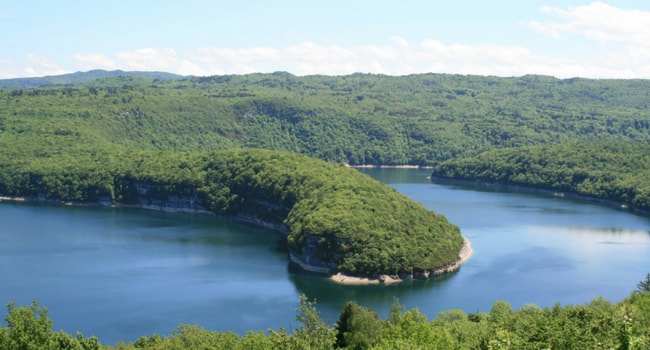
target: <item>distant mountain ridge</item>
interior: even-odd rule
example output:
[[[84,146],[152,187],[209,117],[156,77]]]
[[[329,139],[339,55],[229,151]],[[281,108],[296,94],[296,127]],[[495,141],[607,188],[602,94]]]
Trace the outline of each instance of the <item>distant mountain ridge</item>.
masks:
[[[185,78],[185,76],[164,72],[131,71],[113,70],[109,71],[105,70],[97,69],[84,72],[78,72],[66,74],[40,77],[15,78],[9,79],[0,79],[0,89],[15,89],[34,88],[51,85],[61,85],[83,83],[103,78],[121,76],[144,77],[162,80],[172,80]]]

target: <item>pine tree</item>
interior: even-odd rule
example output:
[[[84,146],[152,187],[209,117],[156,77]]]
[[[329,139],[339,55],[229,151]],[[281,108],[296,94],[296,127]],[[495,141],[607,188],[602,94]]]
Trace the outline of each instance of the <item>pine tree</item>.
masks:
[[[645,280],[640,281],[637,285],[637,291],[640,292],[650,292],[650,273],[648,273],[645,278]]]

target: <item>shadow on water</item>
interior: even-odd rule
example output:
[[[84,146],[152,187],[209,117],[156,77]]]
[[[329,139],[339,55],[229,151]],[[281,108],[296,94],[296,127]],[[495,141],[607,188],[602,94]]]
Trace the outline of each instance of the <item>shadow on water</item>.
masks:
[[[390,284],[346,285],[335,282],[325,276],[321,275],[298,272],[293,268],[289,266],[289,280],[293,283],[297,293],[306,295],[310,300],[316,299],[317,307],[325,319],[335,321],[346,302],[353,301],[363,306],[369,307],[377,311],[380,317],[386,318],[395,297],[399,300],[401,304],[410,305],[409,300],[416,300],[448,286],[448,282],[456,277],[460,270],[453,273],[435,277],[425,280],[406,280],[399,283]]]
[[[552,249],[544,247],[531,247],[518,252],[503,255],[495,259],[482,271],[477,271],[475,278],[484,278],[491,275],[520,275],[531,274],[536,272],[545,271],[556,273],[573,269],[577,263],[569,257]]]
[[[538,200],[537,203],[550,203],[549,205],[533,206],[513,204],[511,208],[517,210],[545,211],[551,213],[572,215],[577,212],[576,208],[583,210],[591,206],[600,209],[605,208],[647,219],[650,215],[642,211],[631,210],[628,206],[616,201],[609,201],[577,195],[549,189],[493,183],[488,183],[440,178],[429,179],[431,184],[443,186],[447,189],[461,191],[481,193],[492,193],[498,196],[506,195],[515,198],[533,198]],[[565,204],[565,208],[557,208],[557,203],[561,203]]]
[[[357,168],[358,171],[370,176],[375,179],[387,184],[414,183],[429,183],[430,181],[428,177],[431,175],[431,169],[394,168]]]

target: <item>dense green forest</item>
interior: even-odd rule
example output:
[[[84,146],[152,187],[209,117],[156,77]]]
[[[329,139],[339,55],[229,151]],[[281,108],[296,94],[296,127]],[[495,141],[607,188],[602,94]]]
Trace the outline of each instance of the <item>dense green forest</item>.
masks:
[[[477,156],[484,151],[548,144],[559,144],[565,155],[576,141],[596,142],[593,147],[583,142],[576,148],[604,150],[600,142],[630,142],[629,146],[620,145],[606,150],[609,158],[615,158],[615,147],[626,153],[623,158],[646,157],[640,145],[650,142],[650,80],[623,80],[561,79],[535,75],[512,78],[434,74],[422,74],[399,77],[367,74],[299,77],[286,73],[193,77],[145,74],[97,71],[36,81],[35,85],[67,81],[75,83],[27,88],[0,89],[0,166],[15,166],[16,162],[45,163],[53,157],[71,155],[90,160],[85,167],[121,151],[202,152],[234,148],[258,148],[282,150],[353,165],[436,165],[446,160]],[[615,176],[596,174],[605,171],[593,163],[598,186],[583,181],[578,192],[616,200],[647,208],[647,189],[650,185],[640,175],[644,170],[637,161],[621,168],[631,174],[621,181]],[[543,183],[531,178],[529,185],[566,190],[566,180]],[[565,164],[574,171],[587,168],[576,156],[575,166]],[[521,176],[507,181],[523,181]]]
[[[491,183],[547,189],[611,201],[619,205],[630,206],[646,212],[650,211],[650,142],[622,142],[610,141],[592,142],[580,141],[563,143],[496,150],[490,151],[471,158],[449,160],[437,166],[432,173],[433,177],[447,178],[461,180],[481,181]]]
[[[507,78],[437,74],[423,74],[399,77],[363,74],[334,77],[326,76],[299,77],[281,73],[202,77],[166,80],[135,76],[109,77],[83,83],[26,89],[0,89],[0,143],[21,151],[20,155],[48,156],[70,145],[83,145],[84,149],[102,147],[193,152],[242,147],[264,148],[290,151],[328,160],[353,164],[394,165],[398,164],[431,165],[447,159],[476,155],[489,149],[581,140],[626,140],[646,142],[650,140],[650,80],[618,80],[560,79],[543,76]]]
[[[542,308],[532,303],[515,310],[505,301],[496,301],[489,312],[467,314],[461,310],[446,310],[430,320],[416,308],[407,311],[395,300],[387,318],[383,319],[373,310],[351,301],[344,306],[335,324],[328,324],[321,319],[313,301],[301,296],[296,318],[299,323],[298,328],[248,332],[242,336],[234,333],[207,330],[195,325],[180,325],[172,334],[165,336],[156,335],[143,336],[131,344],[120,343],[105,347],[96,336],[87,337],[80,333],[75,336],[63,331],[54,331],[46,308],[35,302],[29,306],[18,306],[13,303],[8,303],[7,326],[0,328],[0,349],[160,349],[301,349],[438,349],[442,350],[459,349],[605,349],[644,350],[650,348],[650,273],[628,297],[615,305],[600,296],[583,305],[558,305]]]

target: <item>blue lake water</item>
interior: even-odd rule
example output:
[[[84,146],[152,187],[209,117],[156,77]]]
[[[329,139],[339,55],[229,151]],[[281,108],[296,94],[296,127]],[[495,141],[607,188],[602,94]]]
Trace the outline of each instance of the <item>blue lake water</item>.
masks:
[[[467,312],[488,311],[495,301],[506,300],[516,309],[530,302],[544,307],[556,304],[584,304],[601,295],[614,303],[629,295],[650,270],[650,218],[616,208],[546,195],[515,192],[482,187],[433,183],[426,179],[428,170],[400,169],[362,169],[361,171],[390,185],[430,209],[443,214],[473,243],[474,255],[457,273],[438,278],[386,286],[342,286],[318,276],[291,273],[288,268],[288,261],[278,242],[280,237],[274,233],[208,216],[162,213],[120,208],[94,208],[54,206],[0,201],[0,302],[27,305],[34,300],[48,307],[55,329],[98,336],[103,344],[134,340],[142,335],[169,334],[181,323],[197,324],[208,329],[246,331],[297,327],[295,316],[300,293],[315,299],[324,319],[335,322],[345,301],[352,300],[375,309],[385,318],[395,296],[409,309],[415,307],[433,319],[440,310],[462,309]]]

